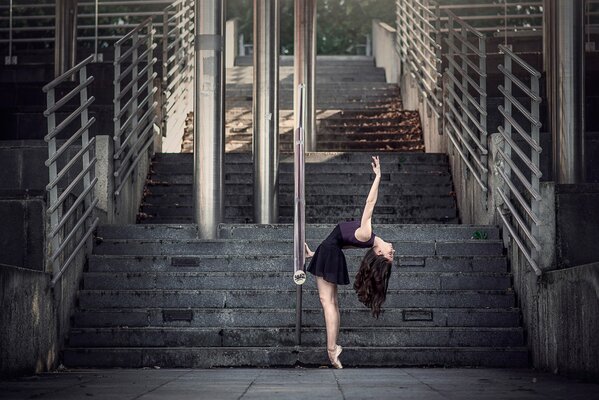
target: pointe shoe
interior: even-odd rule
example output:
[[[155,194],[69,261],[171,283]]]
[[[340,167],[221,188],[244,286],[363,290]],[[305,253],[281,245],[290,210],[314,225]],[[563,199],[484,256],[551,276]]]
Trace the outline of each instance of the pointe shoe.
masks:
[[[330,361],[334,368],[338,369],[342,369],[343,367],[339,359],[338,358],[342,351],[343,350],[341,346],[337,345],[336,346],[333,350],[331,350],[327,349]]]

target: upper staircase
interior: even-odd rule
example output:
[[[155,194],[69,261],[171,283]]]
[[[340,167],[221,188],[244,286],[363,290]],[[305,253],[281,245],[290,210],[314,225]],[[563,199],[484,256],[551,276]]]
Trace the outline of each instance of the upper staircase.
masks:
[[[296,287],[293,282],[292,181],[292,156],[282,153],[280,168],[280,225],[253,225],[252,156],[234,152],[246,150],[249,127],[246,132],[227,132],[228,151],[225,158],[225,224],[220,225],[217,240],[198,240],[198,227],[192,224],[192,156],[188,154],[157,154],[152,165],[140,214],[140,225],[99,227],[64,356],[64,364],[69,367],[182,367],[327,365],[324,322],[314,279],[310,274],[303,290],[302,344],[295,346]],[[336,104],[321,103],[319,127],[334,126],[337,133],[331,136],[332,149],[345,151],[308,153],[306,159],[307,242],[315,249],[339,220],[359,218],[372,180],[370,154],[380,154],[383,175],[374,220],[374,232],[392,243],[397,251],[384,310],[377,321],[357,299],[351,285],[338,287],[342,326],[338,343],[345,347],[341,359],[345,366],[394,366],[411,365],[521,367],[529,363],[523,331],[498,226],[459,225],[447,155],[422,152],[422,146],[410,148],[411,152],[392,152],[401,149],[377,132],[399,130],[395,121],[359,123],[360,117],[347,124],[348,130],[332,115],[368,115],[371,98],[357,100],[366,103],[344,106],[344,94]],[[331,68],[331,79],[352,79],[355,84],[368,85],[376,78],[362,72],[335,76]],[[346,250],[350,276],[355,276],[364,249]],[[401,128],[416,135],[421,130],[413,120]],[[319,139],[330,134],[324,129],[318,131]],[[386,104],[402,104],[397,96]],[[350,134],[358,125],[362,136]],[[352,63],[344,59],[345,68],[350,69]],[[227,92],[247,88],[232,86]],[[396,85],[384,90],[398,92]],[[368,70],[377,72],[371,61]],[[411,139],[399,135],[399,142]],[[364,71],[364,60],[357,70]],[[248,71],[238,70],[240,77]]]

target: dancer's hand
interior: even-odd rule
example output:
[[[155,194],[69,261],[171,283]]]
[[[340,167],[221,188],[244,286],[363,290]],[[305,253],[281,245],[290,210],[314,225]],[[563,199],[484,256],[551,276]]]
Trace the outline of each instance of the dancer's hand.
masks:
[[[311,258],[314,254],[314,252],[310,250],[306,242],[305,244],[305,254],[306,258]]]
[[[372,156],[373,161],[371,164],[373,171],[378,178],[381,175],[379,158],[378,156]]]

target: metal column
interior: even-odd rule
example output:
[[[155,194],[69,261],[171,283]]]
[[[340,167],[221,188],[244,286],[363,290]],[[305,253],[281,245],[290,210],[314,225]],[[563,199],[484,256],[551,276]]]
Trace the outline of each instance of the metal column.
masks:
[[[224,0],[195,0],[195,86],[194,109],[194,165],[193,188],[194,220],[198,225],[199,238],[216,238],[218,225],[223,220],[224,162],[224,90],[225,86],[224,61]]]
[[[295,9],[294,16],[295,20],[294,43],[294,126],[298,126],[298,88],[300,84],[305,84],[305,90],[303,110],[304,110],[302,124],[306,133],[306,139],[305,148],[307,152],[316,151],[315,79],[316,57],[316,4],[316,0],[295,0]]]
[[[55,76],[59,76],[76,65],[77,33],[77,14],[78,0],[57,0],[55,10],[55,46],[54,50],[55,70]]]
[[[544,36],[545,56],[544,60],[547,79],[547,91],[548,95],[550,128],[552,133],[553,151],[553,178],[558,183],[577,183],[585,181],[584,136],[584,15],[584,0],[544,0]]]
[[[279,0],[254,0],[254,18],[253,95],[253,152],[254,174],[254,213],[255,223],[266,224],[278,222],[278,172],[279,166],[278,91],[279,69]]]

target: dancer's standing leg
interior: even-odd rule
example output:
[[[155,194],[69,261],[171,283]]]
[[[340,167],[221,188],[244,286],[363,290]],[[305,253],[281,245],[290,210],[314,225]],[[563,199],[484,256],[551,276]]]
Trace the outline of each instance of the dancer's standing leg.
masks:
[[[339,328],[339,321],[340,317],[337,300],[337,285],[333,283],[328,282],[321,277],[316,277],[320,300],[323,310],[325,320],[327,335],[327,349],[331,350],[335,349]]]

